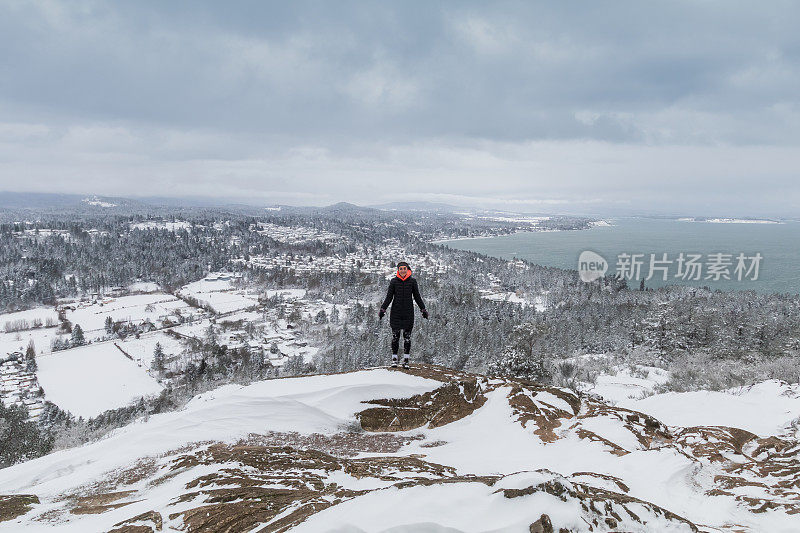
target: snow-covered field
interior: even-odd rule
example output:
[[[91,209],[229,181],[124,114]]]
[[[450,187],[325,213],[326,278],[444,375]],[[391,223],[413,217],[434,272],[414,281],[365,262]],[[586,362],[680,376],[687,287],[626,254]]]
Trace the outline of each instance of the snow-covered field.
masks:
[[[132,292],[156,292],[160,290],[159,284],[152,282],[136,282],[128,285],[128,290]]]
[[[34,309],[10,313],[0,314],[0,358],[14,352],[25,352],[29,343],[33,341],[37,353],[50,350],[50,342],[57,334],[58,328],[51,326],[59,324],[58,316],[54,308],[46,307],[42,307]]]
[[[161,388],[157,381],[133,361],[125,357],[121,351],[111,342],[104,342],[52,353],[38,358],[37,378],[45,393],[45,398],[77,416],[90,417],[95,416],[106,410],[125,406],[139,397],[159,393]]]
[[[212,274],[201,280],[188,284],[180,289],[179,294],[195,298],[200,302],[209,306],[217,313],[229,313],[250,308],[258,305],[258,295],[249,291],[233,288],[232,279],[226,276],[221,278],[218,274]]]
[[[54,308],[50,307],[40,307],[38,308],[16,312],[0,314],[0,331],[8,331],[14,329],[26,329],[58,324],[58,316]],[[27,326],[21,328],[16,326],[23,326],[27,323]]]
[[[58,335],[58,328],[40,328],[23,331],[10,333],[0,333],[0,356],[4,356],[8,353],[15,352],[25,352],[29,342],[33,341],[37,353],[50,352],[51,340]]]
[[[161,331],[157,331],[141,335],[137,340],[135,337],[129,337],[122,341],[117,341],[117,344],[137,362],[145,368],[149,368],[152,362],[155,348],[158,342],[161,346],[167,359],[180,354],[183,352],[183,344],[174,337]]]
[[[87,339],[101,336],[104,332],[106,318],[110,316],[115,321],[123,321],[140,322],[147,319],[156,324],[160,318],[175,313],[178,309],[182,312],[191,313],[195,312],[188,304],[172,295],[160,292],[155,293],[134,295],[115,298],[108,298],[96,303],[74,303],[76,309],[67,311],[66,317],[74,324],[79,324],[85,333],[92,333],[92,335],[87,335]]]

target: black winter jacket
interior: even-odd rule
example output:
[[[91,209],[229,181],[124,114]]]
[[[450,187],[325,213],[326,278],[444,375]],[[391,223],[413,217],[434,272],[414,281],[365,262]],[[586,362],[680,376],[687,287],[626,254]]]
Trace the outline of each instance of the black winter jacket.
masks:
[[[419,291],[418,285],[416,279],[410,276],[404,280],[395,275],[390,281],[386,297],[380,307],[385,310],[391,302],[390,326],[394,329],[410,329],[413,327],[414,319],[413,301],[416,301],[421,310],[425,310],[425,305]]]

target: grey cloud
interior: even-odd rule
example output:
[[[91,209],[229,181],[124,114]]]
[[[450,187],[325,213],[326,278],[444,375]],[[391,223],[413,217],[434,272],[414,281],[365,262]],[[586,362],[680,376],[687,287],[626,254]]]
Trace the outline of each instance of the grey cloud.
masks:
[[[800,15],[794,4],[774,4],[761,11],[723,3],[650,4],[624,3],[614,5],[558,3],[445,4],[331,3],[261,3],[225,5],[217,3],[88,3],[74,4],[13,4],[2,19],[3,67],[8,73],[0,93],[6,102],[68,116],[141,121],[306,136],[343,134],[370,138],[377,133],[392,137],[455,135],[492,138],[619,138],[621,132],[612,124],[607,128],[584,128],[563,118],[576,109],[636,113],[673,106],[725,116],[742,111],[757,111],[785,101],[796,102],[798,36],[787,21]]]
[[[800,18],[800,5],[780,1],[761,6],[735,2],[606,3],[562,2],[176,2],[0,2],[0,188],[17,188],[21,174],[38,179],[34,186],[62,190],[82,175],[86,187],[109,193],[180,194],[190,182],[211,195],[222,176],[227,196],[290,195],[310,201],[371,200],[385,191],[383,180],[405,177],[419,196],[453,195],[458,198],[527,198],[532,204],[639,202],[651,195],[669,196],[674,206],[697,194],[707,194],[712,204],[749,207],[729,195],[740,194],[788,212],[797,207],[796,159],[790,155],[800,142],[800,39],[794,22]],[[722,178],[733,180],[724,193],[717,188]],[[738,163],[730,168],[720,166],[717,157]]]

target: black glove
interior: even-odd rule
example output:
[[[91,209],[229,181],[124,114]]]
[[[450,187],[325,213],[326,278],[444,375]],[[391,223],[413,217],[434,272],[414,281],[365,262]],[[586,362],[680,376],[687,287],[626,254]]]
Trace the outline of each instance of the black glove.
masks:
[[[423,318],[428,319],[429,315],[427,310],[423,308],[422,313]]]
[[[379,319],[382,319],[384,316],[386,311],[384,310],[386,309],[381,308],[378,313]]]

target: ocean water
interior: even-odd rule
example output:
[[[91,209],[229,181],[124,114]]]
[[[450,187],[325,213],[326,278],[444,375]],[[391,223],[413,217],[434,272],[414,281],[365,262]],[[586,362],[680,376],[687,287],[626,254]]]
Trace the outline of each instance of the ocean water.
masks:
[[[507,259],[522,258],[541,265],[577,270],[580,252],[593,251],[606,259],[609,274],[619,272],[626,276],[631,287],[638,287],[641,279],[650,276],[651,254],[655,254],[655,267],[667,268],[667,281],[661,268],[655,268],[651,277],[645,281],[646,286],[655,287],[671,284],[702,286],[723,290],[755,290],[761,292],[800,293],[800,221],[779,224],[731,223],[715,223],[643,218],[610,219],[611,226],[599,226],[585,230],[550,232],[525,232],[499,237],[457,240],[446,242],[447,246]],[[690,254],[698,254],[694,264],[699,264],[700,280],[695,280],[699,271],[687,269],[685,261],[683,272],[679,272],[679,256],[682,252],[687,260]],[[739,254],[744,254],[743,269],[736,271]],[[643,254],[635,258],[626,258],[619,254]],[[754,261],[758,263],[758,274],[752,269]],[[633,266],[640,262],[638,277]],[[668,263],[661,262],[665,253]],[[760,261],[752,259],[761,254]]]

